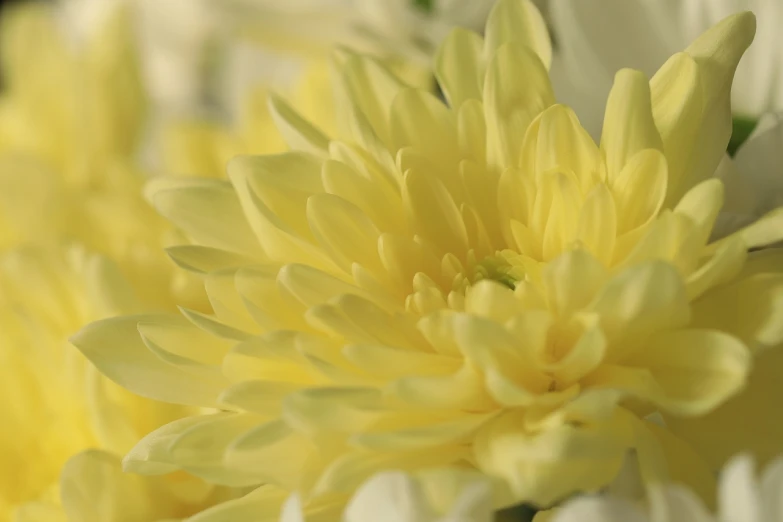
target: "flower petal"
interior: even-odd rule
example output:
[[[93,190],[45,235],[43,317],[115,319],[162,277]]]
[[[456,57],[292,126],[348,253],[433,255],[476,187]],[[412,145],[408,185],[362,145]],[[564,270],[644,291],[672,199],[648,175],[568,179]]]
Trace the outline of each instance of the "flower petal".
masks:
[[[329,140],[327,136],[299,114],[286,102],[280,97],[271,92],[269,96],[270,112],[278,129],[288,145],[292,149],[327,156]]]
[[[277,522],[280,518],[280,511],[288,493],[286,490],[272,485],[264,485],[240,498],[219,504],[188,519],[188,522],[233,522],[246,519],[255,520],[262,522]]]
[[[157,210],[202,246],[212,247],[250,256],[259,256],[260,246],[247,223],[234,190],[225,182],[215,181],[209,185],[184,186],[172,188],[166,188],[152,192],[149,197]]]
[[[646,345],[631,356],[624,364],[630,366],[626,371],[631,391],[676,415],[700,415],[712,410],[742,389],[750,370],[751,358],[747,348],[737,339],[718,331],[702,330],[680,330],[654,335]]]
[[[755,18],[749,11],[728,17],[702,35],[683,53],[673,56],[651,80],[654,117],[663,141],[670,169],[670,178],[667,205],[675,203],[691,187],[713,175],[725,152],[732,129],[730,98],[731,83],[739,60],[752,41],[755,30]]]
[[[746,389],[714,411],[703,416],[691,418],[683,418],[666,415],[666,423],[671,431],[697,448],[715,470],[719,469],[728,458],[740,451],[750,451],[755,457],[761,466],[783,452],[783,416],[779,415],[779,398],[783,392],[783,382],[780,378],[783,367],[783,350],[777,347],[768,350],[757,356],[753,369],[748,376]]]
[[[624,68],[616,74],[614,84],[608,98],[601,142],[601,147],[606,159],[608,177],[611,183],[622,171],[628,162],[639,152],[648,149],[663,151],[663,145],[653,118],[650,87],[647,79],[643,73]]]
[[[487,128],[488,162],[498,170],[517,165],[520,154],[520,145],[531,122],[544,110],[555,102],[554,96],[547,72],[539,59],[530,49],[513,44],[506,44],[498,49],[488,66],[483,97]],[[516,3],[505,1],[500,3]]]
[[[454,28],[439,48],[435,64],[435,73],[439,83],[442,88],[451,107],[458,109],[462,106],[463,102],[470,99],[481,100],[483,87],[483,63],[482,50],[483,40],[475,33],[462,28]]]
[[[512,42],[529,48],[534,51],[544,65],[548,69],[552,60],[552,44],[543,18],[534,4],[529,0],[500,0],[495,5],[490,13],[486,24],[485,47],[485,55],[491,55],[491,53],[505,44]]]
[[[212,406],[216,404],[216,399],[228,382],[218,376],[210,377],[191,373],[182,368],[165,362],[154,355],[145,345],[138,331],[138,323],[143,322],[156,322],[159,318],[155,316],[127,316],[99,321],[86,326],[70,340],[105,375],[122,386],[142,396],[171,403],[199,406]]]

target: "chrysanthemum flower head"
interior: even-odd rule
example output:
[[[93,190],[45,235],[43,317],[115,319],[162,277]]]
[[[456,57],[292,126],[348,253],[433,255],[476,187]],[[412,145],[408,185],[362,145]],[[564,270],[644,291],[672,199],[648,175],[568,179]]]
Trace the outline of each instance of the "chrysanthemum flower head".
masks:
[[[183,309],[183,316],[124,317],[92,324],[74,342],[107,376],[141,394],[177,403],[222,407],[223,413],[172,424],[147,437],[125,460],[137,470],[152,473],[163,463],[191,471],[219,484],[266,484],[246,499],[204,514],[204,520],[277,517],[271,506],[296,489],[312,513],[344,500],[372,473],[386,468],[409,470],[448,465],[471,467],[506,481],[513,500],[548,505],[576,491],[593,491],[612,481],[629,449],[635,449],[645,480],[673,477],[712,492],[710,465],[721,461],[725,447],[690,447],[686,421],[677,432],[644,419],[656,411],[668,418],[694,418],[710,413],[744,387],[754,354],[779,343],[783,284],[777,251],[747,252],[781,237],[779,211],[717,243],[709,238],[723,199],[722,183],[712,178],[731,133],[729,101],[732,72],[754,33],[754,16],[745,13],[726,19],[667,62],[650,82],[638,71],[620,71],[610,96],[602,140],[595,145],[570,108],[555,103],[547,73],[552,48],[539,14],[528,0],[500,0],[489,18],[485,38],[459,28],[450,34],[438,54],[435,71],[447,101],[405,85],[373,60],[348,53],[338,55],[337,135],[328,136],[278,99],[271,103],[291,152],[234,159],[228,166],[230,181],[171,182],[150,192],[153,204],[194,241],[168,251],[182,267],[204,274],[214,316]]]
[[[104,474],[98,473],[76,485],[76,476],[89,475],[84,468],[99,469],[104,465],[90,464],[96,455],[79,457],[81,464],[71,464],[63,478],[66,491],[58,487],[63,466],[70,458],[91,447],[108,453],[97,460],[120,469],[118,457],[128,451],[142,435],[168,422],[198,412],[192,408],[162,403],[136,396],[106,379],[67,340],[68,336],[90,321],[117,314],[138,311],[140,304],[116,267],[106,258],[75,248],[65,251],[30,249],[5,253],[0,261],[0,281],[3,291],[0,301],[1,342],[0,389],[4,398],[0,411],[5,428],[0,439],[0,520],[9,520],[16,507],[20,509],[14,521],[38,520],[33,514],[65,511],[75,520],[88,520],[84,504],[87,500],[66,489],[86,488]],[[158,497],[143,509],[157,510],[158,518],[183,515],[206,506],[214,488],[184,474],[180,476],[156,479]],[[105,490],[91,492],[95,508],[104,501],[114,501],[131,491],[113,490],[108,486]],[[147,495],[134,500],[141,509],[152,497]],[[127,520],[152,520],[142,517]],[[108,516],[99,520],[116,520]],[[98,502],[99,495],[107,497]]]

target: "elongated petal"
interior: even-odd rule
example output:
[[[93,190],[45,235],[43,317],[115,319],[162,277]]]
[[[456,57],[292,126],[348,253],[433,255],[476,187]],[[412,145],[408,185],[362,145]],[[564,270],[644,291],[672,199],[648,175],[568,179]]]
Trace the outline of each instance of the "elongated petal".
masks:
[[[517,165],[520,153],[520,145],[530,124],[541,112],[554,103],[554,97],[548,75],[540,60],[530,49],[510,43],[503,46],[497,51],[488,66],[483,97],[487,127],[488,157],[490,164],[499,169]]]
[[[435,64],[435,72],[439,82],[444,91],[451,107],[460,108],[463,102],[470,99],[481,100],[483,87],[483,72],[482,41],[481,37],[470,31],[460,28],[455,28],[448,36],[439,49]]]
[[[653,336],[649,343],[625,362],[632,368],[617,371],[619,389],[629,386],[640,396],[677,415],[697,415],[709,412],[734,395],[744,386],[751,363],[750,355],[746,347],[737,339],[716,331],[682,330]],[[627,379],[625,384],[619,382]]]
[[[601,143],[601,148],[605,155],[609,180],[613,181],[622,171],[626,165],[637,153],[647,149],[663,150],[663,145],[653,118],[650,87],[644,74],[630,69],[623,69],[617,73],[613,88],[608,99]]]
[[[602,286],[608,275],[606,270],[597,259],[584,251],[576,250],[564,254],[553,261],[545,268],[542,274],[545,282],[546,296],[550,308],[556,315],[567,317],[590,303],[593,299],[596,293]]]
[[[783,341],[783,327],[781,323],[783,311],[783,279],[779,274],[761,273],[741,278],[707,293],[693,304],[693,324],[701,327],[718,328],[737,336],[754,352],[766,347],[776,346]]]
[[[99,321],[84,328],[72,338],[71,342],[107,376],[119,384],[143,396],[166,402],[199,406],[210,406],[216,404],[217,397],[228,382],[219,377],[197,376],[181,368],[163,361],[158,358],[145,346],[137,329],[140,322],[156,320],[155,316],[128,316]]]
[[[269,100],[271,113],[278,128],[289,146],[294,150],[300,150],[317,154],[326,155],[328,150],[328,140],[327,136],[295,111],[290,105],[277,95],[271,94]]]
[[[203,246],[219,248],[243,254],[253,255],[260,250],[258,242],[254,237],[244,217],[236,195],[226,184],[217,182],[212,186],[196,186],[160,190],[151,195],[152,202],[158,211],[180,227],[197,242]],[[210,210],[205,213],[205,208]]]
[[[466,228],[455,202],[442,183],[436,178],[429,176],[425,173],[412,170],[406,173],[403,197],[411,214],[410,218],[418,232],[437,245],[445,252],[460,253],[466,251],[468,240]]]
[[[739,60],[752,41],[755,30],[755,18],[750,12],[730,16],[698,38],[685,52],[670,59],[652,79],[651,84],[655,121],[661,134],[670,168],[670,181],[667,204],[675,204],[682,194],[699,182],[713,175],[724,154],[732,129],[730,99],[730,87]]]
[[[552,46],[544,20],[539,11],[530,0],[500,0],[494,6],[487,20],[485,42],[485,54],[489,54],[505,44],[512,42],[520,44],[533,50],[548,70],[552,59]]]
[[[753,369],[748,377],[747,386],[741,393],[713,412],[701,417],[692,418],[666,417],[667,426],[676,434],[700,450],[713,468],[717,469],[731,456],[741,451],[750,451],[761,465],[783,452],[783,417],[776,413],[779,409],[777,398],[783,393],[783,385],[779,376],[783,365],[783,351],[777,346],[757,356]]]
[[[625,165],[615,178],[611,186],[617,202],[618,232],[627,232],[647,223],[657,215],[661,208],[666,197],[666,188],[668,184],[668,169],[665,156],[661,152],[654,150],[643,150],[628,159]]]

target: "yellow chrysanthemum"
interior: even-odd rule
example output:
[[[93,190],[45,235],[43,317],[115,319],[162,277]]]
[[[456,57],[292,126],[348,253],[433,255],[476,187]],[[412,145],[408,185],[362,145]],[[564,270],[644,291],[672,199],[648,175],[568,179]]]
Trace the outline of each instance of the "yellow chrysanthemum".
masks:
[[[730,17],[669,60],[650,82],[639,72],[620,71],[610,97],[600,147],[593,142],[570,109],[555,103],[547,73],[551,49],[540,15],[527,0],[500,0],[489,19],[485,38],[461,29],[450,34],[436,59],[436,74],[448,101],[406,86],[374,60],[343,54],[336,107],[340,131],[329,138],[281,102],[271,106],[290,151],[279,155],[237,158],[228,167],[230,182],[209,180],[159,183],[148,192],[154,205],[194,241],[168,251],[180,265],[203,275],[215,316],[183,309],[183,316],[130,316],[93,323],[74,338],[75,343],[108,377],[140,394],[170,402],[223,408],[224,412],[173,423],[146,437],[126,459],[138,472],[153,473],[163,464],[189,470],[219,484],[267,484],[247,497],[203,514],[197,521],[274,519],[286,491],[298,490],[311,514],[342,503],[365,478],[381,469],[415,469],[447,465],[469,466],[507,481],[514,500],[549,505],[573,492],[599,489],[614,477],[629,449],[635,449],[644,479],[687,481],[707,496],[714,490],[712,472],[736,439],[728,437],[695,449],[686,441],[699,436],[689,420],[713,412],[744,387],[756,353],[762,371],[778,361],[781,351],[768,349],[783,341],[783,281],[778,250],[747,252],[783,237],[779,211],[718,242],[710,242],[711,229],[722,204],[722,183],[712,178],[731,133],[729,95],[733,72],[755,29],[750,13]],[[781,421],[762,417],[769,400],[751,405],[747,413],[767,423],[746,443],[764,457],[779,452]],[[663,414],[667,427],[644,419],[655,411]],[[748,394],[767,379],[753,371]]]
[[[0,260],[0,335],[2,339],[0,354],[0,389],[4,398],[0,410],[5,428],[0,436],[0,521],[12,520],[13,509],[24,505],[13,519],[18,521],[39,520],[35,514],[51,513],[52,519],[60,509],[57,486],[63,465],[74,455],[90,448],[98,448],[120,455],[126,453],[142,435],[168,422],[199,411],[193,409],[144,399],[124,390],[101,376],[76,349],[68,345],[67,338],[84,324],[108,316],[139,311],[139,304],[113,264],[101,256],[91,255],[80,249],[64,251],[25,250],[7,253]],[[176,476],[158,479],[157,497],[147,508],[150,517],[122,518],[140,522],[186,515],[209,505],[218,491],[202,482],[181,474]],[[73,476],[74,463],[63,477],[64,507],[73,520],[88,520],[90,499],[78,498],[67,489],[81,487]],[[110,500],[132,493],[107,489],[102,493]],[[136,498],[139,514],[149,498]],[[101,521],[119,520],[105,514]],[[99,511],[97,499],[93,498],[93,508]],[[87,478],[94,482],[102,475]],[[80,462],[94,458],[84,456]],[[118,459],[107,455],[103,459]]]

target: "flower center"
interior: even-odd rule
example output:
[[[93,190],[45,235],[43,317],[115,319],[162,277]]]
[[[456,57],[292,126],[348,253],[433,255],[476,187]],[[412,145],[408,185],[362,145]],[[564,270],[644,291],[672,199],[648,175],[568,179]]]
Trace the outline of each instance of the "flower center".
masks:
[[[494,280],[513,290],[518,282],[524,278],[526,273],[525,262],[525,257],[512,250],[497,251],[495,255],[488,256],[479,261],[475,257],[472,251],[468,254],[467,267],[457,269],[453,275],[452,291],[464,292],[470,286],[484,280]]]

